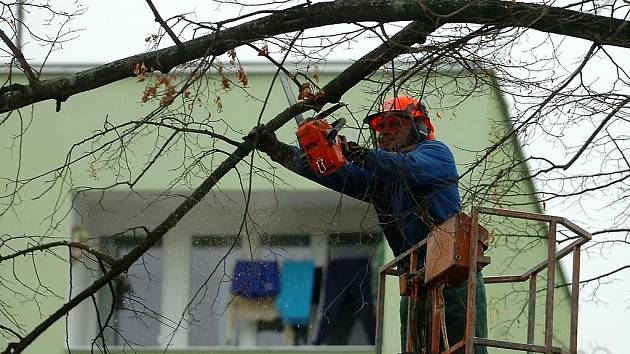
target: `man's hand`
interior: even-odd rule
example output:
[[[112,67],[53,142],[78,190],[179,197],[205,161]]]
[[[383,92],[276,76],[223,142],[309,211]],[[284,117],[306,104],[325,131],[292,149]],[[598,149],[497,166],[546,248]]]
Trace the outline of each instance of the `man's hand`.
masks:
[[[255,148],[269,155],[273,153],[278,149],[279,141],[276,136],[274,132],[270,132],[263,123],[252,129],[247,135],[243,137],[243,140],[249,140],[253,142],[255,141]]]
[[[355,164],[362,166],[365,160],[365,158],[369,149],[363,146],[351,141],[346,141],[345,137],[341,137],[342,143],[342,151],[347,160],[351,161]]]
[[[268,130],[263,123],[261,124],[251,130],[247,135],[243,137],[243,140],[254,142],[255,140],[256,149],[265,153],[273,160],[292,170],[295,170],[300,167],[296,165],[294,161],[294,150],[291,146],[281,142],[278,140],[275,133]]]

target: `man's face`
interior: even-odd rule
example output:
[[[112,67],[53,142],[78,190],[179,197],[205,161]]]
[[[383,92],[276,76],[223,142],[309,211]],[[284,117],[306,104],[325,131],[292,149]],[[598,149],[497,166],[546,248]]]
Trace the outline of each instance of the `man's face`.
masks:
[[[387,117],[382,118],[378,125],[380,129],[378,137],[378,141],[380,148],[390,151],[398,151],[400,148],[408,146],[413,143],[410,138],[410,133],[413,125],[411,120],[405,117],[400,117],[392,115]]]

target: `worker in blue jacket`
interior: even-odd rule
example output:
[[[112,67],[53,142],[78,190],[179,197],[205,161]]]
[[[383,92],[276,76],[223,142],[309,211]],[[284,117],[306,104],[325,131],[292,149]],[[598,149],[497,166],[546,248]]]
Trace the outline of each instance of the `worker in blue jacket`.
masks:
[[[257,148],[266,153],[275,161],[295,172],[326,187],[374,205],[384,236],[396,257],[417,243],[426,238],[431,228],[462,211],[458,187],[458,175],[453,155],[445,144],[436,140],[427,110],[422,102],[407,96],[399,96],[386,101],[381,111],[366,117],[365,121],[378,145],[378,149],[369,149],[353,142],[348,142],[344,150],[348,163],[332,174],[324,177],[315,174],[302,159],[302,151],[298,148],[279,142],[274,134],[267,131],[262,127],[258,129]],[[448,340],[451,346],[463,339],[465,330],[467,281],[459,285],[443,289]],[[476,337],[487,337],[486,303],[483,279],[479,271],[476,292]],[[405,348],[408,299],[402,296],[400,308],[402,347]],[[422,327],[426,316],[422,311],[417,314],[417,322]],[[476,346],[475,354],[487,353],[486,347]]]

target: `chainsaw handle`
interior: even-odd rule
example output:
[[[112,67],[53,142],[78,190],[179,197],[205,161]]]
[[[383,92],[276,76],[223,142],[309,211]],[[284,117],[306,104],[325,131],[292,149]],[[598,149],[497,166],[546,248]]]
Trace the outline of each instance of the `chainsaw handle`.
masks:
[[[327,134],[327,139],[330,144],[333,145],[336,143],[335,139],[339,132],[343,127],[346,123],[346,119],[344,118],[339,118],[339,119],[335,121],[331,124],[332,128]]]

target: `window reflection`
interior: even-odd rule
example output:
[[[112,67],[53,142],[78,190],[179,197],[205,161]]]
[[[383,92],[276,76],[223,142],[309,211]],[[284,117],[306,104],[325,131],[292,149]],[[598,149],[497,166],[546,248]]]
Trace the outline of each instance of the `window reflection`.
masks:
[[[372,345],[374,341],[375,318],[374,297],[376,285],[374,268],[379,266],[380,236],[355,233],[321,236],[326,247],[314,247],[311,235],[266,235],[259,238],[255,258],[251,258],[231,236],[193,236],[189,245],[191,259],[181,259],[190,269],[190,285],[187,293],[190,302],[180,328],[187,333],[187,346],[285,346],[308,345]],[[111,312],[113,319],[105,333],[109,345],[160,346],[160,328],[174,320],[161,317],[160,306],[163,302],[164,286],[162,257],[165,252],[178,254],[178,249],[163,249],[161,244],[152,249],[113,284],[114,293],[108,288],[100,290],[98,300],[101,319]],[[103,248],[117,257],[123,256],[139,239],[129,237],[113,237],[102,243]]]

